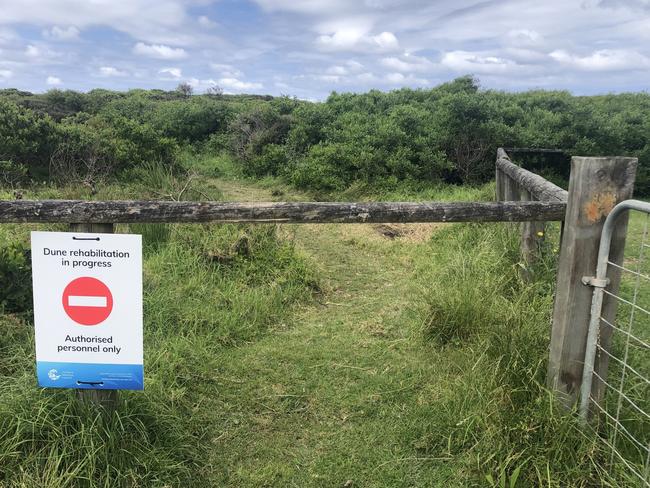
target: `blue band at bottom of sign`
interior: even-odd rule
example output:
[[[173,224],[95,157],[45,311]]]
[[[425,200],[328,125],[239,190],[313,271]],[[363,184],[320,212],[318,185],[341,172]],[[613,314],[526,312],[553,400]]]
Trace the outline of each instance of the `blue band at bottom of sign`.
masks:
[[[39,386],[51,388],[100,389],[111,389],[144,390],[143,364],[93,364],[83,363],[49,362],[38,361],[37,366],[37,374]]]

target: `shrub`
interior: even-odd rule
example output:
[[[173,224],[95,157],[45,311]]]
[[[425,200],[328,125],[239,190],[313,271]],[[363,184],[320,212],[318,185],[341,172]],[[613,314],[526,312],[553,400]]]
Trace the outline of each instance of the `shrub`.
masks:
[[[13,164],[27,168],[32,176],[41,176],[47,172],[51,153],[59,138],[59,132],[54,122],[47,116],[39,116],[31,110],[20,107],[15,104],[0,100],[0,160],[11,160]]]
[[[12,244],[0,249],[0,282],[4,284],[0,289],[0,311],[12,313],[18,313],[30,311],[32,308],[31,264],[29,250],[21,244]]]
[[[284,144],[290,127],[290,116],[281,114],[277,109],[269,105],[259,105],[238,115],[229,126],[231,137],[232,150],[240,160],[246,163],[261,155],[266,145],[273,144]],[[275,174],[278,168],[269,168],[270,174]]]

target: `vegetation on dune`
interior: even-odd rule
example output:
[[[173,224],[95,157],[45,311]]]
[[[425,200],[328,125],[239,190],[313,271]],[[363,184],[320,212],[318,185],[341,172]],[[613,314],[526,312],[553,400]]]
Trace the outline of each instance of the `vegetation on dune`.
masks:
[[[498,146],[558,148],[570,155],[631,155],[639,157],[641,167],[637,181],[637,194],[650,192],[650,95],[643,93],[578,97],[562,91],[535,91],[512,93],[480,89],[477,80],[465,76],[429,90],[401,89],[387,93],[372,91],[364,94],[332,93],[324,103],[305,102],[285,97],[230,96],[221,94],[191,95],[182,91],[132,90],[126,93],[95,89],[87,93],[53,90],[41,95],[0,89],[0,159],[29,170],[31,178],[41,180],[54,170],[79,179],[87,172],[89,181],[116,174],[150,160],[174,164],[180,147],[190,146],[217,155],[224,152],[234,155],[247,176],[279,176],[300,189],[336,194],[354,184],[395,185],[409,180],[433,183],[476,184],[491,180],[495,150]],[[546,158],[543,170],[560,179],[568,174],[567,157]]]

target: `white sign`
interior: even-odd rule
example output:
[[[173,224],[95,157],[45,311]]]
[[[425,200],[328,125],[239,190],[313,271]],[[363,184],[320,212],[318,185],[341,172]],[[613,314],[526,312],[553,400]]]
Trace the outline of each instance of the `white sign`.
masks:
[[[142,267],[141,235],[75,233],[71,232],[31,232],[31,243],[37,371],[39,385],[44,387],[142,390],[143,386]]]

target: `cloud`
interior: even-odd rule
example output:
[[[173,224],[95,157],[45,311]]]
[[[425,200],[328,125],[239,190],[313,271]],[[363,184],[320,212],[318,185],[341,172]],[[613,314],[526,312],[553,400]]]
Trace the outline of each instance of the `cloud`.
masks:
[[[228,64],[212,63],[211,62],[210,67],[217,72],[220,73],[221,77],[228,78],[238,78],[243,76],[242,71],[231,65]]]
[[[103,77],[120,77],[127,76],[127,73],[116,68],[111,66],[103,66],[99,68],[99,75]]]
[[[390,84],[406,86],[407,85],[427,85],[429,84],[428,80],[410,75],[405,76],[404,74],[396,72],[392,73],[388,73],[383,80]]]
[[[33,44],[28,44],[23,52],[24,56],[22,60],[23,62],[25,57],[31,65],[37,65],[60,64],[63,60],[63,53],[52,50],[46,43],[35,43]]]
[[[362,63],[358,62],[355,60],[349,60],[345,63],[347,67],[351,72],[358,72],[364,69],[364,65]]]
[[[323,75],[315,75],[314,74],[313,79],[327,83],[332,83],[336,84],[340,83],[343,79],[342,76],[337,75],[325,74]]]
[[[223,89],[227,93],[237,92],[236,93],[263,89],[263,85],[259,83],[246,82],[236,78],[220,78],[216,80],[211,78],[207,79],[200,79],[195,77],[191,77],[184,80],[193,87],[197,91],[204,91],[209,88],[217,86]]]
[[[46,82],[47,85],[56,86],[63,84],[62,80],[59,78],[51,75],[47,77]]]
[[[260,83],[248,82],[242,81],[236,78],[221,78],[215,83],[226,90],[244,91],[251,90],[258,90],[263,88],[263,85]]]
[[[340,51],[379,52],[385,52],[394,51],[399,48],[399,42],[396,36],[391,32],[385,31],[375,35],[371,35],[365,32],[364,28],[356,26],[347,26],[338,29],[332,33],[318,36],[316,40],[316,44],[320,49],[331,52]]]
[[[11,70],[1,69],[0,70],[0,82],[6,81],[13,76],[13,72]]]
[[[371,42],[377,45],[380,49],[385,50],[394,50],[399,47],[399,43],[396,36],[391,32],[384,31],[378,35],[370,37]]]
[[[507,36],[510,42],[515,45],[520,47],[525,46],[534,46],[538,45],[542,42],[543,38],[537,31],[528,29],[515,29],[508,31]]]
[[[174,44],[184,45],[193,43],[197,36],[192,32],[191,21],[186,10],[197,1],[171,0],[98,0],[93,1],[83,0],[22,0],[13,2],[5,1],[0,9],[0,24],[22,24],[50,28],[50,26],[75,26],[80,29],[98,26],[104,26],[127,33],[135,38],[153,43]]]
[[[78,28],[74,26],[70,26],[66,28],[62,28],[57,26],[55,26],[50,29],[45,29],[42,33],[45,38],[55,40],[61,41],[65,41],[78,40],[80,32]]]
[[[433,69],[434,64],[425,58],[407,54],[400,58],[396,57],[388,57],[381,59],[380,63],[385,67],[400,72],[424,72]]]
[[[12,30],[7,28],[0,27],[0,44],[7,44],[14,41],[18,39],[18,37],[16,33]]]
[[[171,68],[164,68],[158,71],[159,74],[162,75],[166,76],[165,80],[170,78],[176,80],[181,79],[182,77],[182,70],[179,68],[175,68],[169,67]]]
[[[40,49],[39,48],[35,46],[30,44],[31,45],[28,45],[25,51],[25,55],[28,57],[33,58],[40,57],[42,53]]]
[[[344,75],[348,74],[349,70],[345,67],[343,66],[337,65],[336,66],[332,66],[326,70],[329,75]]]
[[[453,71],[465,73],[480,74],[487,74],[504,73],[509,71],[518,65],[514,61],[491,55],[487,55],[465,51],[452,51],[444,54],[440,62],[441,65]]]
[[[204,15],[197,18],[198,24],[205,28],[211,28],[216,26],[217,24],[208,17]]]
[[[359,82],[364,83],[372,83],[378,81],[378,79],[373,73],[369,72],[365,72],[357,75],[356,78]]]
[[[650,58],[635,51],[620,49],[597,50],[590,55],[583,57],[571,54],[564,50],[557,50],[550,53],[549,56],[556,61],[564,65],[571,66],[586,71],[613,71],[643,69],[650,67]]]
[[[133,49],[134,54],[145,56],[158,59],[182,59],[187,57],[187,52],[181,48],[174,48],[166,45],[156,44],[149,45],[142,42],[138,42]]]

